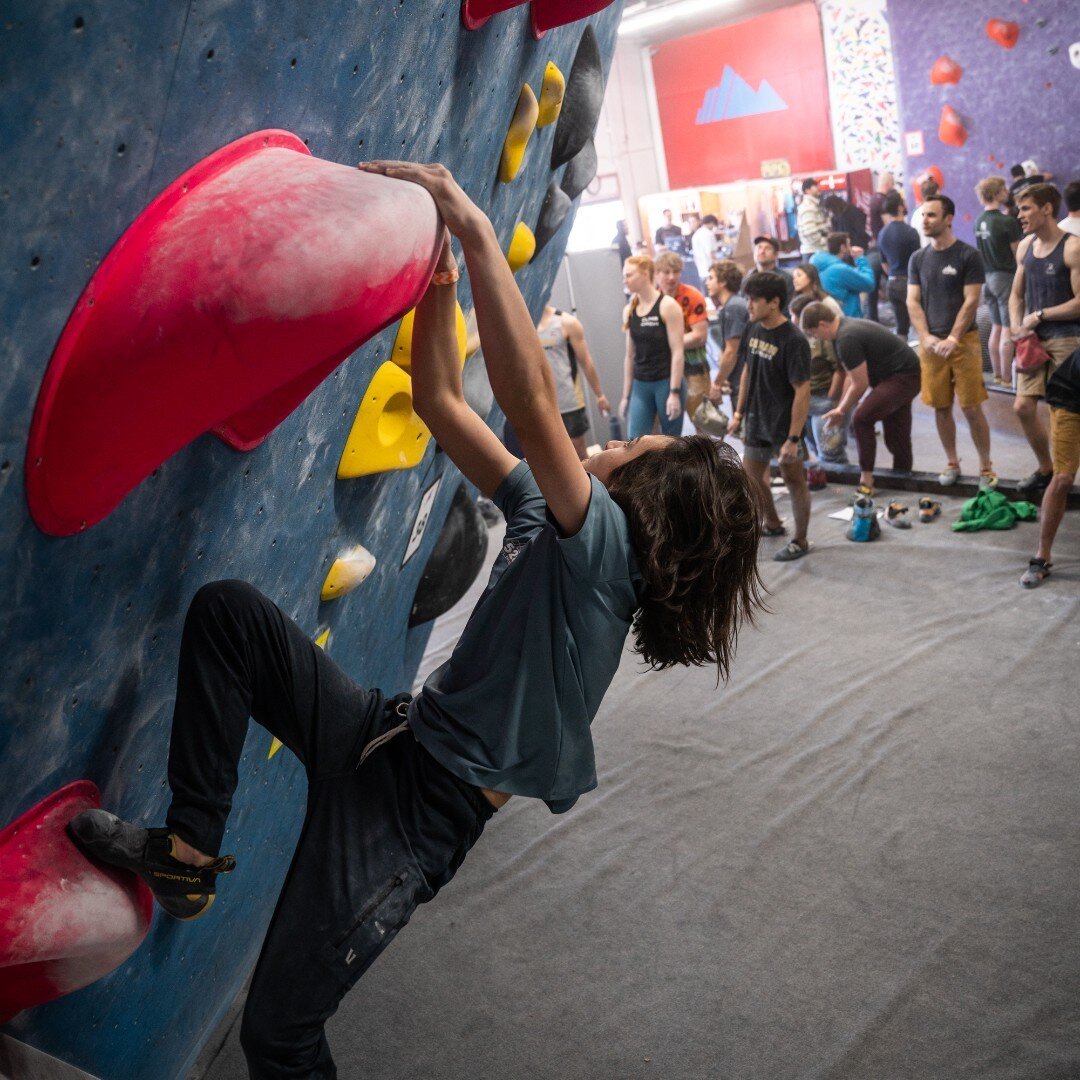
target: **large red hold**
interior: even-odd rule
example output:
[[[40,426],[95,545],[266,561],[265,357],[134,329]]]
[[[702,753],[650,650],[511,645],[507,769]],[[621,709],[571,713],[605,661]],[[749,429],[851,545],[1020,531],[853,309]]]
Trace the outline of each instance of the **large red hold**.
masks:
[[[586,18],[608,6],[613,0],[532,0],[531,9],[531,16],[533,35],[539,40],[548,30]]]
[[[930,73],[930,82],[935,85],[958,84],[962,76],[963,69],[958,63],[946,55],[942,55],[935,62]]]
[[[100,794],[93,782],[82,780],[66,785],[36,805],[0,832],[0,1025],[17,1013],[75,991],[113,971],[137,949],[148,931],[154,902],[148,887],[132,874],[93,864],[77,849],[65,832],[66,824],[81,811],[100,807]]]
[[[939,124],[938,136],[941,142],[947,145],[955,147],[962,147],[967,139],[967,131],[959,115],[952,106],[947,104],[943,106]]]
[[[987,21],[985,29],[988,36],[998,44],[1007,49],[1012,49],[1017,43],[1020,32],[1020,27],[1016,22],[993,18]]]
[[[107,255],[76,304],[55,349],[39,393],[25,462],[27,499],[34,520],[47,534],[70,535],[101,521],[146,476],[201,433],[213,432],[236,450],[252,450],[360,345],[416,305],[430,280],[441,245],[442,229],[432,198],[419,186],[314,158],[299,138],[285,131],[261,131],[245,137],[213,153],[176,180],[144,210]]]

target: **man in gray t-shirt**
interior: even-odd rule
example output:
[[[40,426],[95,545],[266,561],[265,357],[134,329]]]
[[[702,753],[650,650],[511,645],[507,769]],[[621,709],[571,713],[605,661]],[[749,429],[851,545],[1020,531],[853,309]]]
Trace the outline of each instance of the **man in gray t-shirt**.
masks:
[[[710,339],[717,353],[718,365],[711,396],[714,401],[719,401],[727,385],[731,385],[732,406],[734,410],[741,369],[739,363],[739,345],[750,320],[747,302],[740,292],[743,282],[743,274],[737,263],[730,259],[715,262],[709,269],[705,282],[708,295],[718,313],[709,330]]]
[[[980,461],[980,487],[994,487],[998,481],[990,459],[990,430],[981,405],[988,397],[982,374],[982,351],[974,320],[985,278],[981,257],[975,249],[956,238],[951,230],[956,208],[949,197],[938,193],[923,201],[922,230],[931,242],[911,256],[908,269],[908,311],[919,338],[923,402],[934,409],[938,434],[946,454],[946,463],[938,478],[943,487],[955,483],[961,475],[953,413],[953,400],[958,402],[965,417]]]
[[[918,357],[904,341],[876,322],[840,316],[823,303],[816,302],[807,306],[802,315],[802,325],[805,332],[818,341],[833,343],[838,357],[849,376],[840,403],[823,416],[826,426],[841,425],[853,408],[852,428],[858,445],[860,472],[859,494],[870,496],[874,494],[874,468],[876,456],[876,423],[881,422],[886,446],[893,455],[893,470],[908,473],[914,467],[911,434],[912,418],[911,403],[920,389],[920,367]]]

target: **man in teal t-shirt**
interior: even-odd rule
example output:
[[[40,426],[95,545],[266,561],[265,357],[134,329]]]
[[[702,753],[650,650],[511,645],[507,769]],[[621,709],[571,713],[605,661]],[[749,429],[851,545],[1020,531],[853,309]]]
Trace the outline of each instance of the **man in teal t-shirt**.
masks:
[[[649,665],[714,664],[726,678],[739,625],[760,603],[756,559],[760,525],[749,482],[734,452],[708,438],[647,435],[580,461],[561,419],[551,369],[493,227],[442,166],[382,161],[365,169],[424,187],[464,252],[491,386],[529,461],[513,457],[464,399],[455,327],[457,266],[446,232],[428,290],[415,308],[411,370],[414,407],[452,463],[506,514],[507,534],[483,595],[449,661],[433,674],[415,700],[359,686],[266,597],[244,582],[216,582],[199,589],[188,611],[181,645],[168,773],[172,797],[164,828],[143,829],[98,809],[73,818],[69,832],[88,855],[141,876],[167,913],[184,920],[202,916],[215,898],[217,877],[234,868],[232,856],[219,856],[250,716],[281,740],[305,765],[309,791],[303,829],[248,991],[240,1039],[251,1073],[263,1080],[337,1075],[323,1028],[343,996],[421,905],[452,878],[493,814],[514,794],[535,797],[561,813],[597,783],[590,725],[623,654],[626,635],[633,628],[635,649]]]

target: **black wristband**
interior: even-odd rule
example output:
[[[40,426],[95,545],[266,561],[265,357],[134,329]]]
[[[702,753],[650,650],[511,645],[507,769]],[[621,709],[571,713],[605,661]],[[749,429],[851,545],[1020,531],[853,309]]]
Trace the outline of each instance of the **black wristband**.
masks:
[[[796,444],[799,442],[799,435],[788,435],[785,441]]]

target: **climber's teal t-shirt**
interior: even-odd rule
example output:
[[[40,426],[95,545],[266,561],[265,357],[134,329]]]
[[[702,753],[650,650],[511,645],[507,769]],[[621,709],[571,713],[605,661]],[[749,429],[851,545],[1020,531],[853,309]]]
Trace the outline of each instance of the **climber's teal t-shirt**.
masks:
[[[636,605],[635,582],[638,578],[625,516],[599,480],[591,477],[592,494],[585,522],[575,536],[561,538],[527,463],[521,461],[501,484],[493,499],[507,518],[506,535],[487,584],[450,659],[431,674],[409,710],[410,727],[423,747],[455,775],[476,786],[545,800],[554,813],[567,811],[581,794],[597,786],[590,724],[617,669]]]

